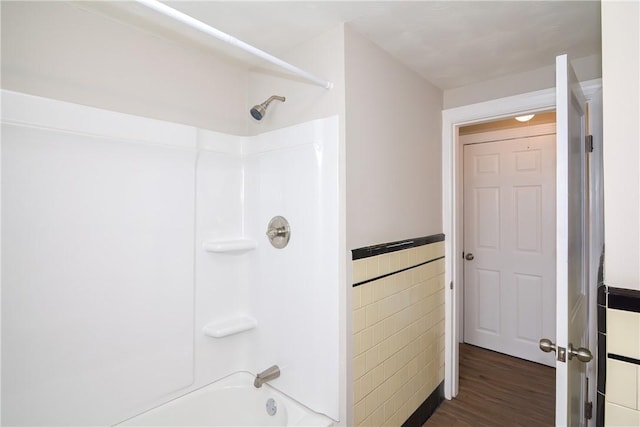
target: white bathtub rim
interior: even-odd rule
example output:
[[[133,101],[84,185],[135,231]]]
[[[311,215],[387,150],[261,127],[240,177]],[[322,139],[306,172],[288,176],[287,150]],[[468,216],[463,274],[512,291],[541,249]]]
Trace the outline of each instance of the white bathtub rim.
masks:
[[[235,377],[250,380],[249,385],[253,388],[253,380],[256,375],[246,370],[235,371],[206,384],[166,401],[118,422],[112,426],[114,427],[122,425],[136,418],[175,401],[212,386],[216,385],[221,389],[247,388],[247,384],[237,382],[234,384],[225,384],[231,377]],[[310,425],[303,421],[308,418],[323,417],[333,422],[334,424],[338,422],[327,415],[316,411],[312,409],[290,396],[270,384],[263,384],[263,387],[269,389],[282,397],[291,401],[309,413],[295,420],[296,424],[287,423],[290,425]]]

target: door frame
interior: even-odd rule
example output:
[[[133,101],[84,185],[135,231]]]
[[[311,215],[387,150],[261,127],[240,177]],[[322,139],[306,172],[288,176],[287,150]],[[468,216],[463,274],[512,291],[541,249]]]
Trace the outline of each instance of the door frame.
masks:
[[[461,336],[460,303],[462,296],[462,287],[456,284],[462,283],[463,277],[462,253],[463,249],[462,232],[463,228],[462,193],[462,146],[459,140],[458,129],[463,126],[521,115],[552,110],[556,109],[555,87],[547,89],[444,110],[442,114],[442,181],[443,231],[445,235],[445,280],[448,290],[445,295],[445,368],[444,391],[446,400],[458,396],[459,381],[458,366],[459,362],[458,345]],[[597,329],[595,316],[596,300],[596,286],[589,286],[589,327],[591,336]],[[588,102],[598,93],[602,86],[601,78],[580,83]],[[595,374],[589,377],[591,393],[595,396]],[[591,122],[602,120],[597,111],[592,111],[593,115]],[[595,342],[591,341],[590,346],[594,348]],[[591,217],[596,224],[599,219]]]

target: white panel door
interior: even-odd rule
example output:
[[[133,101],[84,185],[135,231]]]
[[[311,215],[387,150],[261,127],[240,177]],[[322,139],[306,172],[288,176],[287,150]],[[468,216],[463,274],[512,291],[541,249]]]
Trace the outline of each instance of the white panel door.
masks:
[[[464,246],[465,250],[464,289],[464,342],[552,366],[554,362],[553,356],[539,351],[538,344],[540,337],[554,334],[555,323],[555,135],[540,136],[464,145]]]
[[[587,295],[588,241],[587,194],[585,134],[585,108],[586,102],[566,55],[556,57],[557,148],[557,314],[556,340],[550,339],[556,343],[556,425],[585,425],[584,409],[585,385],[585,364],[576,357],[571,357],[571,348],[589,348],[587,322],[588,300]]]

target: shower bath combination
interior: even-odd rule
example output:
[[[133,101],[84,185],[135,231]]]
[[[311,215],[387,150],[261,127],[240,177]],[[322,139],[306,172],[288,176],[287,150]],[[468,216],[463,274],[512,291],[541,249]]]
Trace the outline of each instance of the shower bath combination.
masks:
[[[286,98],[282,96],[277,96],[275,95],[270,97],[265,101],[259,105],[255,105],[250,111],[253,118],[259,121],[265,116],[266,110],[268,106],[273,100],[277,100],[285,103]]]

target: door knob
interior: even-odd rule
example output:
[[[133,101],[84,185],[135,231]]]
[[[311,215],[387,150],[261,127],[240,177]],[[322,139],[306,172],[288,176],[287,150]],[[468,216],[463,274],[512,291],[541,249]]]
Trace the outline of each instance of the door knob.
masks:
[[[568,351],[567,351],[569,359],[571,359],[575,356],[580,361],[585,363],[591,361],[593,357],[589,349],[582,347],[576,348],[575,350],[570,342],[568,346]]]
[[[566,349],[562,347],[557,347],[555,343],[550,340],[545,338],[539,340],[539,348],[543,351],[548,353],[553,351],[556,355],[556,359],[562,362],[566,362]]]
[[[468,253],[465,255],[465,259],[469,261],[470,261],[474,259],[474,255],[472,253]]]
[[[553,351],[555,354],[556,348],[555,343],[551,342],[551,340],[544,338],[539,340],[539,348],[544,352],[548,352],[546,353]]]
[[[593,357],[589,349],[581,347],[575,349],[570,342],[566,350],[562,347],[556,347],[555,343],[548,339],[544,338],[539,340],[539,347],[542,351],[547,352],[553,351],[555,354],[557,351],[557,360],[565,362],[565,352],[570,361],[574,356],[580,361],[585,363],[591,361]]]

